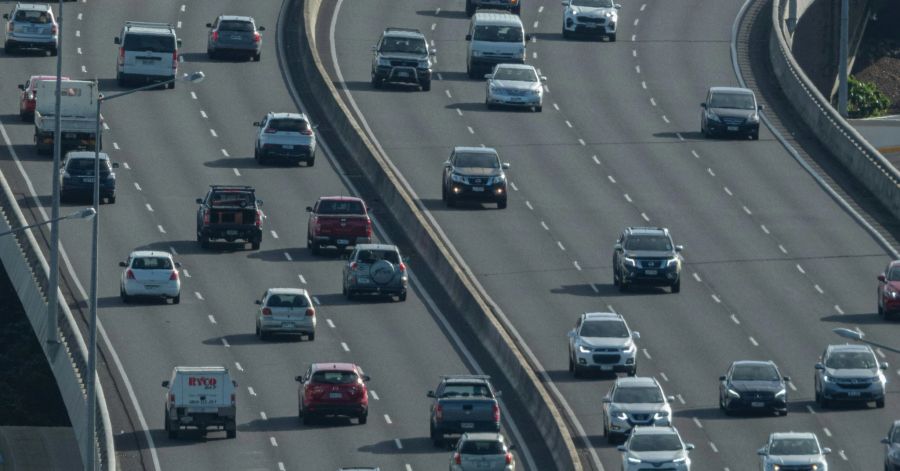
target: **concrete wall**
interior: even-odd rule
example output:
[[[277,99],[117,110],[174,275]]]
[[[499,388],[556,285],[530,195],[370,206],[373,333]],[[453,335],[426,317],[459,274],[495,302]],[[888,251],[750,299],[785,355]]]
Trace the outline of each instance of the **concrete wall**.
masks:
[[[491,357],[513,389],[504,391],[507,396],[515,395],[528,412],[528,419],[536,426],[559,470],[584,470],[563,416],[529,361],[527,349],[476,282],[472,274],[466,272],[437,229],[432,224],[418,205],[390,162],[379,153],[352,116],[326,72],[314,46],[316,21],[322,0],[289,0],[288,16],[280,21],[285,26],[283,45],[290,77],[297,85],[299,97],[322,128],[326,127],[339,142],[330,142],[340,153],[341,162],[354,168],[353,173],[361,176],[377,193],[390,218],[402,227],[420,270],[427,270],[444,290],[452,311],[461,316],[470,329],[466,334],[474,336]]]

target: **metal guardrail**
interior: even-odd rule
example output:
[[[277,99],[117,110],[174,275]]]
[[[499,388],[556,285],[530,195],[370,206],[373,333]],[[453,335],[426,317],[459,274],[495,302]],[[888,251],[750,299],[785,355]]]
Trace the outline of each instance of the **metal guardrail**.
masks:
[[[104,393],[98,377],[94,377],[97,393],[97,426],[94,437],[87,437],[85,431],[87,408],[85,373],[87,369],[87,348],[78,326],[61,292],[59,296],[62,322],[56,326],[48,326],[47,299],[49,267],[30,229],[0,238],[0,258],[19,297],[27,316],[38,339],[45,339],[48,328],[57,328],[60,340],[59,344],[40,343],[53,373],[68,413],[80,449],[84,451],[87,440],[95,441],[98,469],[113,471],[117,470],[113,436],[109,414]],[[0,198],[0,231],[27,225],[26,220],[4,176],[0,171],[0,184],[2,191]]]

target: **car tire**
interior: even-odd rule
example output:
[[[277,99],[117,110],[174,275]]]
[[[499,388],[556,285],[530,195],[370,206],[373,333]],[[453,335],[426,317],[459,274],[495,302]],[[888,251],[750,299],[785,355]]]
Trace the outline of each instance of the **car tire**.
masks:
[[[673,293],[679,293],[680,291],[680,277],[676,282],[672,284],[670,288],[672,294]]]
[[[477,68],[470,66],[472,65],[467,65],[467,72],[468,76],[470,79],[474,79],[478,78],[477,75]]]
[[[885,406],[885,399],[883,398],[879,400],[874,401],[876,402],[876,408],[884,408]]]
[[[261,241],[259,240],[255,240],[251,242],[251,249],[254,250],[259,250],[261,246]]]
[[[171,82],[169,83],[162,88],[166,89],[174,89],[175,87],[175,82]]]
[[[442,435],[435,430],[433,426],[431,426],[430,431],[430,438],[434,447],[437,448],[441,448],[443,444],[443,439]]]
[[[636,366],[626,371],[627,376],[631,377],[635,377],[637,372],[637,370]]]
[[[454,197],[453,196],[448,194],[446,199],[445,200],[445,204],[446,206],[451,208],[456,206],[456,202]]]
[[[399,302],[405,302],[407,298],[407,292],[405,291],[403,291],[398,297]]]
[[[198,236],[198,241],[200,244],[201,248],[205,249],[209,249],[210,245],[210,240],[208,237],[202,236]]]
[[[607,430],[606,431],[606,426],[604,426],[606,433],[605,433],[607,440],[608,444],[616,444],[618,441],[618,437],[617,439],[616,434],[612,433]]]
[[[252,57],[253,61],[260,62],[261,58],[261,52],[257,52],[259,53],[255,53]]]
[[[173,425],[166,414],[165,420],[164,418],[165,429],[168,435],[168,439],[178,439],[178,426],[173,426]]]
[[[357,419],[359,425],[363,425],[367,423],[367,414],[361,414]]]
[[[12,55],[15,50],[14,46],[11,44],[7,42],[4,46],[4,50],[5,54],[10,55]]]
[[[312,425],[314,423],[314,419],[313,415],[308,413],[304,413],[302,416],[303,425],[308,426]]]
[[[517,6],[512,9],[511,12],[516,15],[521,15],[521,1]]]
[[[313,167],[315,164],[315,155],[314,155],[306,161],[306,166],[309,167]]]
[[[534,111],[539,113],[542,112],[543,107],[541,106],[543,105],[539,105],[535,107],[534,106]]]
[[[180,304],[180,292],[179,294],[172,298],[172,303],[175,304]]]
[[[572,358],[571,353],[568,357],[568,371],[570,372],[574,372],[574,362]]]
[[[226,429],[226,435],[228,439],[235,439],[236,437],[237,432],[236,428],[236,424],[232,423],[232,429]]]
[[[582,369],[580,368],[578,364],[574,364],[573,367],[573,377],[576,378],[581,378],[583,375]]]
[[[564,39],[569,39],[572,37],[572,33],[563,27],[562,30],[562,35]]]
[[[616,42],[616,33],[615,33],[608,35],[608,38],[610,42]]]
[[[431,90],[431,80],[427,80],[421,83],[421,87],[422,91],[426,91],[426,92]]]
[[[319,255],[321,252],[321,248],[319,244],[315,242],[314,242],[309,245],[310,250],[313,255]]]
[[[131,299],[131,297],[124,291],[125,290],[120,288],[120,296],[122,301],[126,304],[130,303]]]
[[[316,336],[315,332],[312,332],[307,334],[307,340],[310,341],[314,341]]]
[[[207,53],[208,59],[213,60],[216,58],[216,54],[215,53],[212,49],[208,48],[207,51]]]
[[[628,291],[628,287],[629,288],[627,283],[620,279],[618,287],[620,292],[624,293],[624,292]]]
[[[492,110],[495,109],[495,106],[486,99],[485,101],[485,105],[488,110]]]
[[[28,117],[29,119],[28,115],[20,110],[19,116],[20,114],[20,120],[24,122],[28,122],[29,121]]]
[[[759,131],[757,130],[750,134],[750,139],[753,140],[759,140]]]
[[[372,75],[371,79],[371,83],[374,89],[379,89],[383,86],[381,80],[374,75]]]
[[[125,85],[125,81],[121,73],[119,72],[117,72],[116,79],[117,86],[121,87]]]
[[[506,209],[508,204],[508,201],[506,197],[503,198],[497,201],[497,205],[498,209]]]
[[[822,393],[816,391],[815,395],[815,399],[817,403],[821,409],[827,409],[829,405],[829,403]]]
[[[58,54],[58,48],[56,47],[51,47],[49,50],[50,56],[57,56]]]

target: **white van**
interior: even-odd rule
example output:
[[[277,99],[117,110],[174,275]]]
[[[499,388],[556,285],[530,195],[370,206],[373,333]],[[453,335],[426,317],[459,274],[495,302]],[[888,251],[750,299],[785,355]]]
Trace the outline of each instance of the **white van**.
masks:
[[[171,24],[127,21],[114,41],[119,47],[117,63],[117,83],[121,86],[130,81],[153,82],[159,82],[174,79],[177,73],[178,65],[178,49],[181,45],[181,40],[177,38],[174,28]],[[167,87],[174,88],[174,82],[170,82]]]
[[[208,428],[213,427],[224,429],[228,438],[236,438],[236,382],[232,380],[228,369],[222,366],[202,367],[193,367],[179,366],[174,368],[170,380],[162,382],[162,387],[167,388],[164,427],[170,439],[176,439],[181,428],[196,427],[204,437]]]
[[[470,78],[480,78],[493,69],[494,65],[501,63],[524,63],[526,54],[526,41],[530,36],[526,37],[523,24],[518,16],[510,13],[479,11],[472,17],[466,39],[469,43],[467,59],[467,71]]]

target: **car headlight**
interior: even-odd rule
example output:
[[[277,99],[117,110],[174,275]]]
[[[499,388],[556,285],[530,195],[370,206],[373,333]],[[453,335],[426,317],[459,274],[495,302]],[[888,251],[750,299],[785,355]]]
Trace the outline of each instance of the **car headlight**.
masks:
[[[886,294],[893,298],[896,298],[898,295],[898,291],[893,288],[889,286],[885,289]]]
[[[505,175],[499,175],[501,176],[496,176],[491,178],[488,183],[491,184],[499,184],[503,183],[506,179]]]
[[[483,55],[482,51],[477,50],[473,50],[472,52],[472,56],[475,57],[479,57]]]
[[[390,59],[380,58],[378,60],[378,65],[381,66],[390,66],[391,64]]]
[[[736,391],[732,389],[729,388],[727,391],[727,394],[732,397],[735,398],[740,398],[740,394]]]
[[[465,183],[466,181],[465,177],[455,174],[451,174],[451,180],[458,183]]]
[[[654,420],[658,420],[661,419],[666,418],[670,415],[668,411],[660,411],[654,414]]]
[[[885,385],[886,382],[886,378],[884,374],[880,372],[879,371],[878,377],[878,381]]]
[[[431,67],[431,64],[429,60],[420,60],[418,64],[419,69],[420,68],[424,68],[426,69]]]
[[[672,258],[667,261],[667,267],[677,267],[679,264],[680,260],[676,257],[674,258]]]
[[[517,51],[515,58],[520,59],[524,58],[525,54],[525,48],[523,47]]]
[[[673,463],[682,463],[686,461],[687,457],[682,457],[684,456],[677,458],[673,459]]]
[[[751,122],[758,122],[759,120],[759,115],[756,113],[755,113],[749,117],[748,120]]]
[[[592,351],[591,348],[584,346],[586,345],[580,344],[579,343],[578,348],[579,352],[584,353],[589,353]]]
[[[629,456],[626,460],[630,463],[639,463],[643,462],[639,459],[634,457]]]
[[[631,343],[628,347],[623,350],[623,353],[628,354],[632,354],[636,352],[636,345],[633,343]]]
[[[625,257],[624,258],[624,264],[627,266],[635,267],[635,261],[633,258]]]
[[[786,389],[782,389],[776,393],[775,396],[776,398],[785,396],[786,392]]]
[[[812,470],[815,471],[819,469],[820,465],[821,464],[812,464],[811,467]]]
[[[720,122],[720,118],[717,115],[717,114],[711,111],[708,111],[707,114],[708,119],[712,120],[713,121]]]
[[[823,375],[822,378],[823,381],[826,382],[830,382],[834,379],[827,375]]]
[[[65,171],[64,171],[62,175],[64,179],[71,178],[71,174],[69,172]]]
[[[619,412],[614,414],[615,418],[619,420],[627,420],[627,414],[624,412]]]

